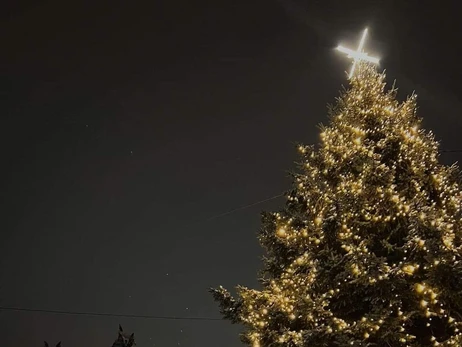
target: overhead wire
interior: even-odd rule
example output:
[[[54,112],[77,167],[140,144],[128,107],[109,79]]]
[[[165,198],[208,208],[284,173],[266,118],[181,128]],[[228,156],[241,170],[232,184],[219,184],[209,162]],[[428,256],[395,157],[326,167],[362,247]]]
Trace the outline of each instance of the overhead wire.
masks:
[[[235,208],[230,210],[210,217],[205,220],[209,221],[225,216],[241,210],[261,204],[265,202],[273,200],[284,196],[284,192],[274,196],[264,199],[245,205]],[[462,149],[456,149],[454,150],[442,150],[441,153],[462,153]]]
[[[249,204],[236,208],[230,210],[226,212],[215,215],[210,217],[205,220],[208,221],[227,215],[228,215],[241,210],[254,206],[258,205],[265,202],[273,200],[280,197],[284,196],[284,193],[282,193],[265,199]]]
[[[128,318],[156,319],[157,320],[185,320],[208,321],[214,321],[223,320],[223,318],[203,317],[198,317],[190,316],[192,317],[180,316],[169,316],[147,315],[121,314],[112,313],[92,312],[66,311],[52,310],[38,309],[34,309],[15,307],[0,307],[0,311],[2,310],[9,311],[32,312],[40,313],[59,314],[68,315],[91,316],[117,317]]]

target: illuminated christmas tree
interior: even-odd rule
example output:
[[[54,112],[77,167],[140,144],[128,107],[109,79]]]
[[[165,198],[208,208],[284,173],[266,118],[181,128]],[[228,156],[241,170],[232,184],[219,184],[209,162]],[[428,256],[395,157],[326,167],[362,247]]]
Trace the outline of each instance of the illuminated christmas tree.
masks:
[[[330,124],[321,128],[320,146],[299,146],[301,158],[285,207],[280,212],[263,214],[259,239],[266,252],[260,290],[238,286],[236,299],[225,288],[212,289],[213,296],[219,303],[223,317],[246,327],[242,337],[245,344],[256,347],[329,347],[368,346],[387,347],[462,346],[462,295],[461,200],[460,172],[456,166],[444,166],[439,161],[439,146],[431,132],[421,129],[421,121],[416,115],[416,95],[401,103],[396,100],[396,89],[385,90],[385,75],[377,72],[370,62],[358,62],[349,87],[330,109]]]

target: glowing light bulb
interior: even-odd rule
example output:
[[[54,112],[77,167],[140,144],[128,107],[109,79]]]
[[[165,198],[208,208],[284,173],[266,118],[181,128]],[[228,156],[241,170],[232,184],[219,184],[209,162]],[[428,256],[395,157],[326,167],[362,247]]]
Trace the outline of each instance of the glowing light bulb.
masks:
[[[284,228],[280,228],[279,230],[278,228],[277,234],[279,237],[284,238],[286,235],[286,230]]]
[[[414,271],[415,271],[415,267],[412,265],[407,265],[403,267],[403,271],[407,274],[409,275],[413,275]]]

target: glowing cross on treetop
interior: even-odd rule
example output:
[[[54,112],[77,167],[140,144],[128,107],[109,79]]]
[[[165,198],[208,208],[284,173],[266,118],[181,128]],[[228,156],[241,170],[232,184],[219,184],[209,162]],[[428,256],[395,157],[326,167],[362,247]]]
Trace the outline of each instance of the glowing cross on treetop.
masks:
[[[350,80],[353,75],[356,65],[357,62],[361,60],[367,61],[376,64],[380,63],[379,62],[379,58],[374,57],[370,57],[368,54],[363,51],[363,48],[365,41],[366,36],[368,31],[367,27],[364,31],[357,50],[355,51],[351,49],[343,47],[344,46],[339,45],[336,50],[338,50],[346,54],[347,54],[348,58],[352,58],[353,59],[353,63],[349,76]]]

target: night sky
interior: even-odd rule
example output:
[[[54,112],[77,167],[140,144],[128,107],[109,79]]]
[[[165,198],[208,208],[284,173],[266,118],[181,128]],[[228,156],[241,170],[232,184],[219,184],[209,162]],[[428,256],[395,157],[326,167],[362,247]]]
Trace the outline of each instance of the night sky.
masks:
[[[371,29],[365,50],[379,58],[391,84],[396,78],[401,100],[415,89],[419,97],[419,115],[441,141],[443,149],[462,150],[462,124],[461,21],[456,1],[426,2],[433,5],[424,6],[418,1],[299,1],[295,0],[201,1],[48,1],[14,1],[1,12],[1,87],[2,217],[0,248],[0,306],[63,311],[96,312],[136,315],[221,318],[207,288],[220,285],[230,288],[237,284],[254,287],[262,253],[256,239],[261,211],[281,208],[285,200],[278,198],[221,216],[217,215],[278,195],[291,186],[287,176],[297,158],[294,142],[318,143],[318,123],[327,122],[326,105],[335,101],[351,62],[333,49],[340,43],[355,48],[365,25]],[[226,321],[174,320],[86,316],[0,310],[1,347],[41,346],[45,339],[53,346],[61,340],[63,347],[86,347],[112,346],[120,322],[128,332],[135,332],[138,346],[239,347],[238,328]],[[442,162],[451,163],[462,159],[462,153],[442,153]]]

